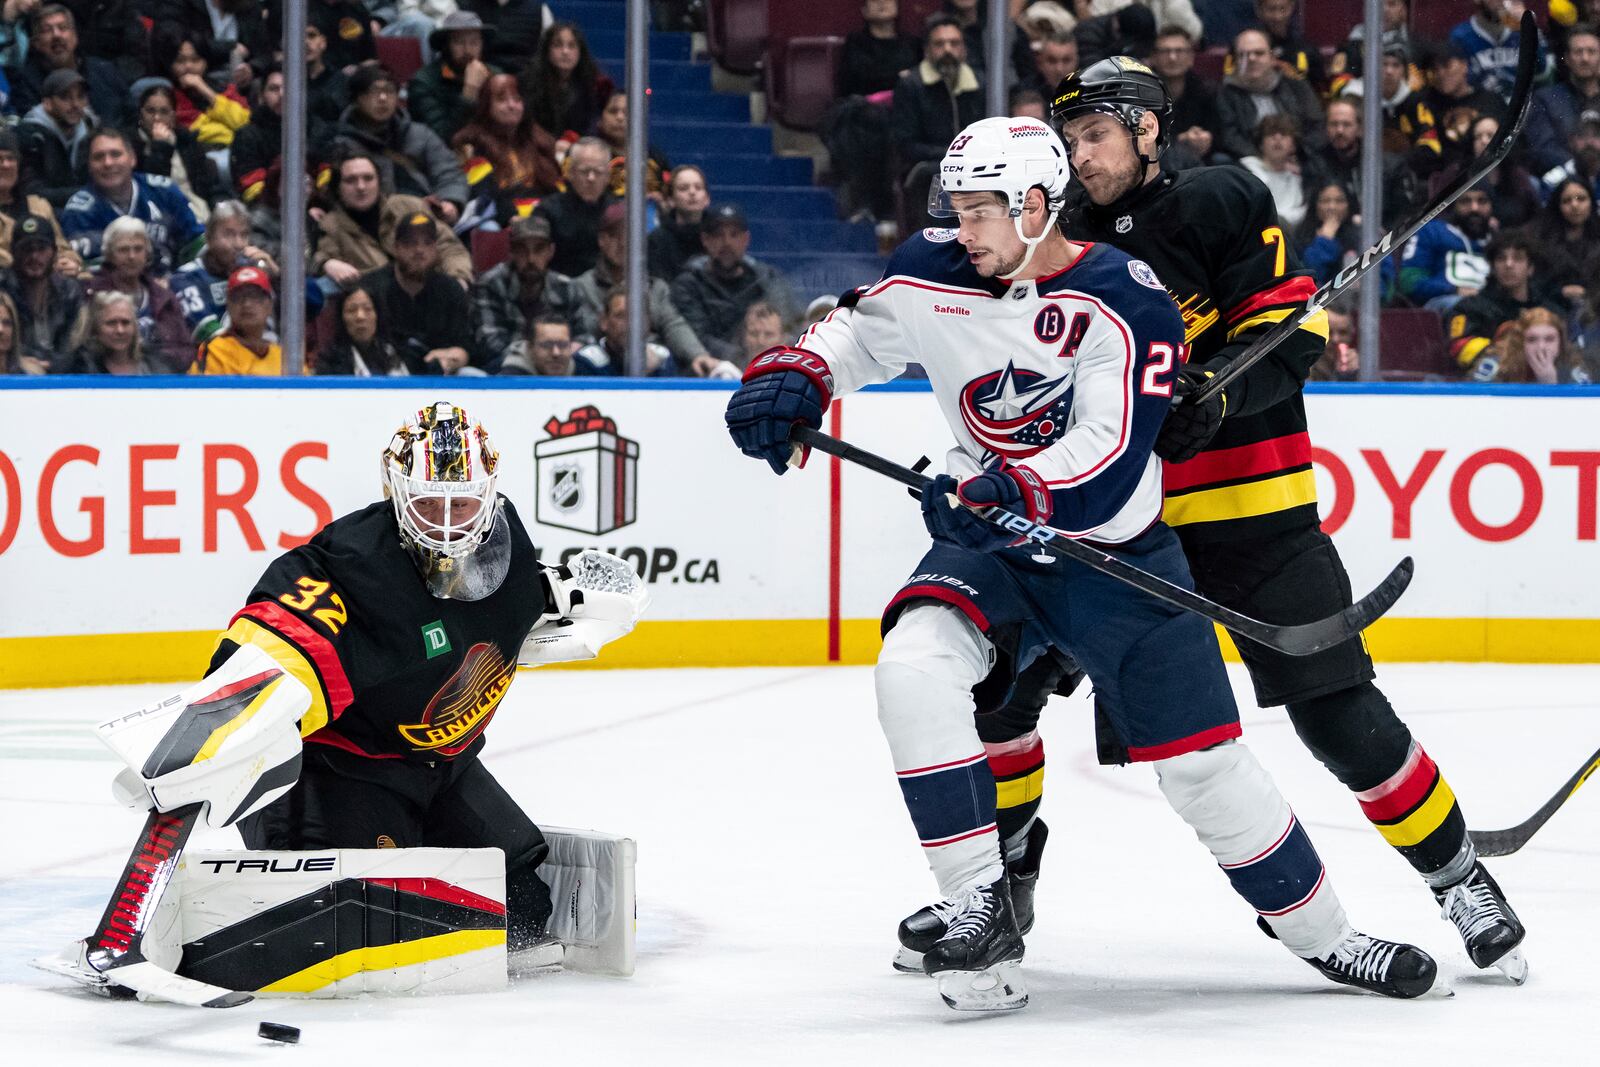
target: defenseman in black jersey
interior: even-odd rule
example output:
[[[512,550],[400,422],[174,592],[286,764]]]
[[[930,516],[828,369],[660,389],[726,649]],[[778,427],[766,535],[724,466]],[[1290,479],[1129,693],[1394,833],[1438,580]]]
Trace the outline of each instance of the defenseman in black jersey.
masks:
[[[299,724],[304,747],[298,780],[288,792],[238,824],[251,849],[500,847],[506,854],[508,950],[538,953],[551,907],[549,890],[537,872],[549,849],[540,830],[479,761],[484,732],[520,664],[590,657],[603,642],[626,633],[643,604],[643,594],[627,564],[596,552],[597,564],[616,563],[621,594],[601,608],[602,595],[577,593],[572,570],[543,567],[512,504],[495,492],[498,457],[482,427],[448,402],[425,407],[401,427],[382,456],[386,500],[335,520],[305,545],[278,557],[260,578],[220,641],[212,662],[213,672],[244,646],[260,649],[310,692],[312,705]]]
[[[1085,194],[1068,206],[1063,225],[1074,240],[1107,242],[1152,265],[1183,313],[1190,354],[1175,391],[1186,397],[1314,293],[1316,287],[1279,224],[1269,192],[1256,178],[1236,167],[1205,167],[1176,174],[1159,167],[1172,107],[1162,80],[1137,60],[1113,56],[1065,78],[1054,95],[1051,114]],[[1244,614],[1284,624],[1310,622],[1351,605],[1351,587],[1333,543],[1320,529],[1301,387],[1327,342],[1326,315],[1319,314],[1208,404],[1180,404],[1169,415],[1154,450],[1166,460],[1164,521],[1178,532],[1200,593]],[[1519,949],[1525,930],[1477,856],[1449,784],[1373,682],[1376,672],[1361,640],[1307,657],[1291,657],[1247,641],[1237,643],[1262,706],[1284,705],[1301,741],[1356,797],[1364,814],[1426,881],[1478,967],[1497,966],[1519,985],[1528,971]],[[1035,816],[1041,790],[1044,754],[1035,729],[1043,703],[1054,690],[1070,691],[1076,672],[1068,660],[1038,660],[1008,695],[991,701],[978,726],[1002,787],[999,826],[1007,847],[1019,920],[1028,922],[1044,831]],[[915,952],[941,921],[926,908],[906,922],[901,942]],[[1101,761],[1126,761],[1102,730]]]

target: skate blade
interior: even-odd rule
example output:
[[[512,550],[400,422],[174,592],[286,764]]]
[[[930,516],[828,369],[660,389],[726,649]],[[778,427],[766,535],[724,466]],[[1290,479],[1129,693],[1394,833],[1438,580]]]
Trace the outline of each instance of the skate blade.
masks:
[[[892,962],[892,968],[898,972],[911,974],[924,975],[923,954],[901,946],[897,950]]]
[[[1515,986],[1520,986],[1526,983],[1529,973],[1529,966],[1520,948],[1514,948],[1491,965],[1502,972]]]
[[[1017,1010],[1028,1004],[1028,992],[1022,978],[1020,960],[1011,960],[999,963],[980,971],[945,971],[937,975],[941,997],[952,1010],[978,1012],[999,1012]]]
[[[564,944],[558,940],[553,938],[540,941],[508,953],[507,957],[508,973],[515,978],[561,967],[564,960]]]

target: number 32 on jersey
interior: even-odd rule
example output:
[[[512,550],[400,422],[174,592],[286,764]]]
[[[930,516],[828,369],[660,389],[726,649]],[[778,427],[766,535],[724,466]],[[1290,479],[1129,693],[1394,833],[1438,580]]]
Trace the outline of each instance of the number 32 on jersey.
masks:
[[[335,592],[330,592],[330,583],[302,575],[296,583],[299,592],[286,593],[278,598],[281,603],[297,611],[307,611],[335,636],[348,620],[348,613],[341,596]],[[312,608],[325,598],[325,606]]]

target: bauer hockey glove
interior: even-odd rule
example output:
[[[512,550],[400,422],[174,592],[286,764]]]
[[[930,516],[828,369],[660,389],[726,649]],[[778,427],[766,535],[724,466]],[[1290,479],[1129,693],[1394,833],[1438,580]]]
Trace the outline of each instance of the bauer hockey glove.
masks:
[[[793,425],[801,424],[820,430],[823,413],[831,401],[833,378],[825,361],[813,353],[778,345],[758,355],[747,368],[741,387],[732,395],[724,416],[733,441],[745,455],[766,460],[779,476],[787,470],[793,447],[788,439]]]
[[[1047,522],[1051,508],[1049,492],[1035,472],[1023,467],[996,467],[959,483],[950,475],[937,475],[922,488],[921,501],[925,525],[935,540],[947,542],[973,551],[992,552],[1021,543],[1026,540],[985,520],[973,510],[996,507],[1039,523]]]
[[[1215,373],[1202,367],[1186,365],[1180,368],[1174,382],[1174,402],[1165,419],[1154,446],[1155,453],[1163,460],[1172,463],[1184,463],[1203,451],[1217,433],[1227,409],[1226,391],[1221,391],[1202,403],[1194,403],[1189,399]]]

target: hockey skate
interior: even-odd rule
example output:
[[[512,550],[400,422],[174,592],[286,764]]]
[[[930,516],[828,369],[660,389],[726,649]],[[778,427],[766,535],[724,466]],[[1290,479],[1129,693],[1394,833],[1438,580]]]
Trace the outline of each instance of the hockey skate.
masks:
[[[1497,967],[1513,984],[1522,985],[1528,978],[1528,964],[1519,947],[1525,936],[1525,928],[1507,902],[1497,883],[1488,873],[1481,862],[1477,862],[1468,876],[1453,886],[1434,893],[1442,909],[1442,916],[1454,924],[1474,965],[1480,968]]]
[[[1025,950],[1013,911],[1007,876],[988,885],[967,888],[943,904],[950,919],[946,933],[931,945],[923,957],[925,973],[938,979],[940,996],[950,1008],[960,1011],[1007,1011],[1025,1007],[1028,997],[1019,966]]]
[[[1437,973],[1436,963],[1426,952],[1414,946],[1376,938],[1351,930],[1329,955],[1320,959],[1306,959],[1308,963],[1331,980],[1395,998],[1410,999],[1421,996],[1433,986]]]
[[[892,962],[894,969],[903,973],[923,974],[923,955],[945,932],[951,920],[948,901],[923,907],[902,921],[897,934],[900,943]],[[1024,936],[1032,930],[1034,923],[1034,893],[1039,875],[1042,852],[1048,836],[1048,828],[1042,819],[1036,819],[1029,831],[1024,856],[1015,863],[1007,866],[1013,909],[1019,933]]]

